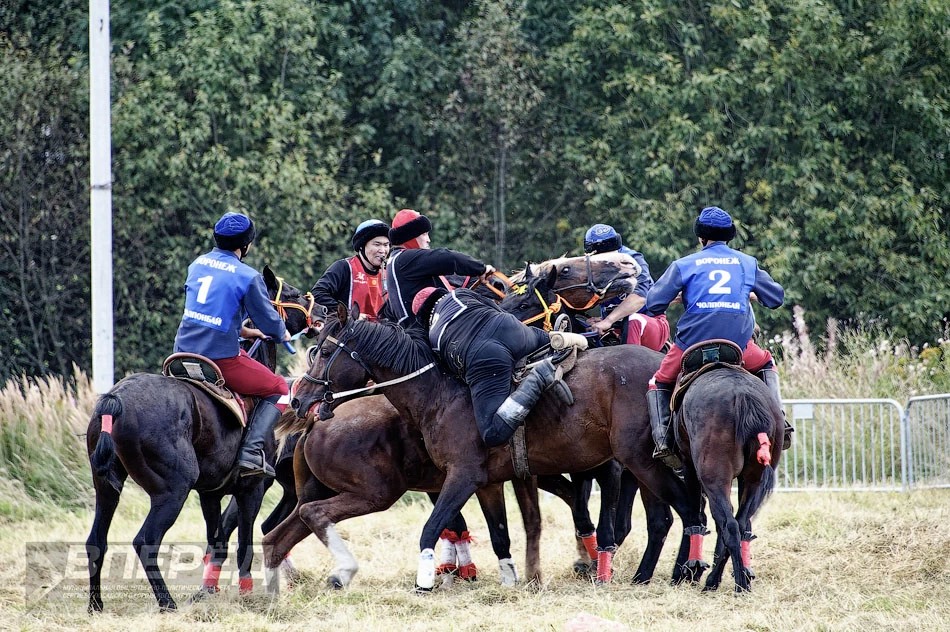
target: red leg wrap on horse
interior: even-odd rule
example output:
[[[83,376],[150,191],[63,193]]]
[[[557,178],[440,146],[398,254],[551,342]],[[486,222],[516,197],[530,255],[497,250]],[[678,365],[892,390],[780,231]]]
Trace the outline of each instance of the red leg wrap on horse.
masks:
[[[459,535],[457,541],[460,542],[466,542],[470,543],[474,541],[469,531],[463,531],[461,535]]]
[[[440,534],[440,538],[448,541],[454,543],[459,540],[459,536],[453,531],[448,529],[444,529],[442,533]]]
[[[458,567],[458,573],[459,577],[465,580],[472,581],[477,580],[477,569],[475,563],[470,563]]]
[[[702,561],[702,549],[704,536],[701,534],[693,534],[689,536],[690,540],[690,545],[688,561]]]
[[[614,554],[609,551],[597,551],[597,581],[603,583],[609,583],[612,578],[612,559]]]
[[[593,533],[582,537],[581,538],[584,546],[591,560],[596,560],[598,557],[596,534]]]
[[[242,595],[250,594],[253,590],[254,582],[253,577],[241,577],[239,580],[239,593]]]
[[[740,542],[740,547],[741,559],[742,563],[745,568],[751,568],[751,542],[744,540]]]
[[[220,564],[214,563],[209,563],[205,565],[203,575],[203,587],[207,590],[217,592],[220,573],[222,568]]]
[[[113,427],[113,419],[112,415],[102,415],[101,422],[101,431],[105,433],[111,434]]]

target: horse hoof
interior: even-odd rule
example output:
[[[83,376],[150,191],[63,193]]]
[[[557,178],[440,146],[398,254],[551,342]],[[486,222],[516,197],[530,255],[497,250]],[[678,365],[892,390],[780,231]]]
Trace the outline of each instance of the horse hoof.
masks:
[[[589,563],[581,560],[578,560],[574,562],[572,569],[574,576],[580,578],[587,578],[596,573],[596,563],[594,562]]]
[[[160,613],[173,613],[177,612],[177,604],[173,601],[169,601],[167,602],[159,604],[159,609]]]
[[[703,587],[702,591],[703,593],[710,592],[714,592],[718,590],[718,585],[707,585]]]
[[[427,595],[432,593],[433,588],[424,588],[416,584],[412,592],[419,595]]]
[[[327,583],[329,587],[335,590],[342,590],[345,586],[341,579],[337,575],[332,575],[328,578]]]

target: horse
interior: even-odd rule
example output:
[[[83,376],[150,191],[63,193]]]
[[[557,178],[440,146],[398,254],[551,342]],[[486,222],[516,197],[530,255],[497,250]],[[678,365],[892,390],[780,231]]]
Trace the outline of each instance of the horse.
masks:
[[[304,481],[298,475],[297,487],[309,486],[309,496],[299,498],[297,507],[273,533],[265,526],[265,566],[272,568],[281,562],[293,546],[309,534],[297,516],[306,516],[312,530],[334,555],[338,566],[327,580],[331,587],[340,588],[348,585],[357,569],[356,562],[344,547],[334,546],[333,525],[341,520],[387,508],[407,490],[428,491],[434,499],[445,475],[430,460],[422,446],[422,438],[417,429],[406,428],[392,407],[375,405],[368,407],[344,408],[332,424],[312,426],[312,420],[281,421],[278,432],[291,438],[311,429],[302,449],[311,471],[303,473]],[[638,273],[635,261],[628,256],[611,254],[606,256],[562,258],[541,264],[543,268],[559,270],[561,274],[561,289],[587,301],[587,292],[602,296],[631,290],[630,282]],[[518,575],[511,559],[504,498],[500,485],[480,491],[479,498],[488,523],[493,549],[498,558],[503,584],[513,584]],[[522,511],[527,536],[526,571],[529,580],[540,581],[539,550],[540,519],[538,513],[536,489],[516,480],[514,489]],[[572,491],[561,477],[545,477],[539,486],[572,504]],[[472,569],[458,568],[461,576],[471,578]],[[466,527],[453,525],[451,529],[460,535]],[[341,497],[329,498],[333,495],[329,488],[341,492]],[[285,494],[279,507],[287,507]],[[286,491],[291,485],[281,480]],[[316,475],[318,481],[309,482]]]
[[[442,491],[420,537],[420,563],[417,584],[421,590],[431,589],[431,552],[448,517],[456,513],[475,491],[487,484],[514,479],[515,473],[508,446],[488,449],[477,434],[468,388],[437,369],[437,360],[426,342],[391,324],[357,320],[358,313],[339,308],[335,317],[330,316],[319,338],[315,358],[292,402],[299,416],[318,404],[320,418],[330,418],[337,399],[372,380],[385,394],[407,425],[417,426],[435,466],[446,473]],[[645,487],[675,509],[686,526],[704,525],[704,518],[686,500],[686,485],[670,470],[652,459],[653,444],[646,401],[647,382],[659,366],[662,355],[642,347],[628,345],[595,349],[579,354],[573,369],[563,378],[574,394],[575,404],[562,410],[556,398],[545,394],[526,419],[527,457],[532,473],[542,475],[587,471],[613,458],[630,470]]]
[[[620,546],[631,529],[631,512],[636,493],[641,486],[628,470],[624,470],[613,459],[591,472],[572,476],[575,486],[573,514],[578,535],[588,533],[594,529],[587,507],[592,480],[596,479],[601,486],[619,487],[615,521],[611,522],[609,513],[605,513],[605,505],[602,501],[597,533],[597,544],[601,551]],[[501,302],[501,307],[524,322],[537,323],[548,323],[554,314],[567,316],[572,329],[580,329],[579,312],[567,306],[557,290],[557,269],[528,265],[522,277],[522,284]],[[634,578],[635,583],[650,583],[664,543],[672,523],[672,517],[669,505],[659,500],[647,490],[641,496],[647,519],[648,543]],[[687,559],[689,538],[684,537],[681,541],[679,559]],[[581,559],[575,563],[575,572],[584,573],[585,560]],[[595,565],[600,578],[605,580],[610,572]],[[592,344],[596,344],[598,338],[591,336]],[[609,542],[612,534],[615,542]]]
[[[776,476],[775,471],[781,457],[784,432],[784,419],[782,411],[762,380],[741,368],[730,365],[721,365],[697,375],[689,384],[673,420],[677,447],[682,459],[691,503],[696,506],[706,497],[717,528],[717,541],[713,564],[703,591],[715,590],[719,587],[727,558],[732,562],[736,593],[750,590],[754,573],[750,566],[751,520],[774,489]],[[731,498],[732,482],[738,478],[738,510],[734,516]],[[741,350],[735,348],[736,357],[741,357]]]
[[[242,593],[253,589],[250,567],[252,560],[252,526],[264,495],[262,479],[239,477],[236,462],[243,430],[230,413],[205,391],[182,380],[151,373],[137,373],[124,378],[98,400],[87,428],[87,446],[96,498],[94,519],[86,544],[90,578],[88,611],[102,612],[101,572],[107,549],[107,536],[126,478],[131,478],[150,495],[150,511],[132,542],[161,611],[177,609],[157,563],[162,539],[178,516],[191,489],[198,492],[206,528],[207,544],[204,591],[216,591],[219,571],[228,551],[219,529],[222,496],[233,493],[239,508],[238,566]],[[266,266],[263,275],[271,300],[292,333],[313,332],[313,298],[286,284]],[[273,440],[266,449],[273,459]]]

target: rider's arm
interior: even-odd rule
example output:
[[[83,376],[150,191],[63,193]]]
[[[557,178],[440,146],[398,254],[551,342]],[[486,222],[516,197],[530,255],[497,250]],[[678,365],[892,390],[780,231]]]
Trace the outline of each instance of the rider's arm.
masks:
[[[784,301],[784,289],[781,285],[774,281],[768,273],[757,267],[755,283],[752,289],[758,302],[772,310],[782,305]]]
[[[263,278],[258,274],[250,283],[243,300],[244,309],[256,326],[268,336],[276,340],[285,340],[287,332],[285,325],[268,297]]]
[[[637,294],[630,294],[603,318],[598,320],[590,319],[589,324],[590,328],[602,334],[607,332],[614,324],[626,317],[639,311],[645,305],[646,301],[644,297]]]
[[[335,310],[338,303],[345,303],[349,297],[350,271],[349,265],[346,259],[340,259],[331,264],[311,290],[316,304],[325,306],[329,310]]]
[[[644,310],[647,315],[654,316],[665,313],[667,308],[674,300],[683,288],[683,283],[679,268],[674,261],[655,283],[647,294],[645,307]]]

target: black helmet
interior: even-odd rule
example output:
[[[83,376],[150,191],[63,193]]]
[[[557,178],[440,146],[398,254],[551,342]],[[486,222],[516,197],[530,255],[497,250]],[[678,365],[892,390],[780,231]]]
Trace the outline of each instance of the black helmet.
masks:
[[[228,212],[223,215],[214,226],[214,241],[218,248],[231,251],[246,248],[255,239],[255,230],[253,222],[245,215],[233,212]]]
[[[354,251],[360,252],[371,239],[383,236],[389,238],[389,225],[382,221],[377,219],[371,219],[361,223],[356,229],[352,237],[351,242]]]
[[[600,253],[616,251],[620,249],[622,245],[622,238],[612,226],[604,224],[594,224],[587,232],[585,236],[584,249],[585,253]]]

